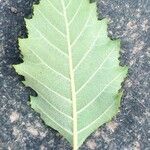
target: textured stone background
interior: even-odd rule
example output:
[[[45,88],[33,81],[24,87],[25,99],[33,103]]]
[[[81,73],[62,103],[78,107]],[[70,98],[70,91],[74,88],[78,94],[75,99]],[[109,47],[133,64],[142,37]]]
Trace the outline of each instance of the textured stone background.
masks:
[[[81,150],[150,150],[150,92],[150,0],[98,0],[98,10],[100,18],[108,17],[110,21],[109,28],[109,35],[113,38],[121,38],[122,42],[122,47],[120,61],[121,59],[121,65],[129,65],[129,72],[128,77],[123,85],[124,93],[122,100],[121,111],[113,121],[105,125],[99,129],[89,137],[81,148]],[[29,96],[30,94],[34,95],[35,93],[30,88],[26,88],[21,82],[23,77],[17,75],[11,65],[22,62],[17,42],[18,36],[26,36],[26,29],[24,23],[24,17],[31,17],[33,0],[0,0],[0,110],[0,149],[5,150],[71,150],[71,148],[67,141],[54,130],[44,125],[38,114],[33,111],[28,104]]]

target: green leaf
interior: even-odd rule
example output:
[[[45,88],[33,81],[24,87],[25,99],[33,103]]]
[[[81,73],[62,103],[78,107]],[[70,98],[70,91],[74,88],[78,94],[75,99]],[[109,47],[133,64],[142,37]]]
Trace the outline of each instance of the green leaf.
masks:
[[[25,76],[24,84],[31,87],[38,93],[38,97],[31,97],[31,107],[39,113],[46,124],[60,132],[71,144],[75,150],[77,150],[89,135],[100,126],[110,120],[118,111],[120,103],[120,94],[117,94],[119,89],[121,88],[121,84],[127,72],[127,68],[119,66],[119,59],[118,61],[120,45],[119,40],[113,41],[108,38],[107,33],[107,20],[105,19],[99,21],[97,20],[96,7],[95,2],[90,4],[88,0],[41,0],[40,4],[34,7],[34,17],[30,20],[26,20],[26,23],[29,34],[28,39],[19,39],[20,48],[24,57],[24,63],[14,66],[17,72]]]

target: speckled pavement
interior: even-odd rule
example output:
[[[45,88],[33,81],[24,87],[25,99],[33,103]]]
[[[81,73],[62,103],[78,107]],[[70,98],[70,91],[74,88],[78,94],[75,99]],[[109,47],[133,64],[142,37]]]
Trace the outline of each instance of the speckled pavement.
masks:
[[[129,73],[127,78],[123,85],[124,94],[122,100],[120,112],[111,122],[104,125],[89,137],[85,142],[81,148],[81,150],[150,150],[150,73],[150,0],[98,0],[98,8],[99,18],[107,17],[110,21],[109,28],[109,35],[112,39],[119,38],[122,40],[122,47],[120,61],[121,59],[121,65],[129,65]],[[20,52],[17,43],[17,37],[27,37],[26,30],[24,23],[24,16],[30,18],[31,16],[33,0],[0,0],[0,110],[0,149],[3,150],[71,150],[69,143],[55,131],[43,123],[39,115],[32,110],[28,104],[29,96],[37,94],[29,88],[24,86],[21,82],[23,77],[17,75],[12,67],[12,64],[16,64],[22,62]]]

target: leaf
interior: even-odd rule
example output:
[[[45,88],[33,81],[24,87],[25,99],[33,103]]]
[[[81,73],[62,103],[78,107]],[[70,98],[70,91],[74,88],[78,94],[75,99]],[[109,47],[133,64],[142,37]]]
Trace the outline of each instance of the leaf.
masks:
[[[75,150],[77,150],[89,135],[101,125],[110,120],[118,112],[118,108],[120,104],[120,99],[121,95],[117,94],[119,89],[121,88],[121,84],[127,72],[127,68],[119,66],[118,56],[119,58],[120,40],[113,41],[108,38],[107,33],[107,20],[105,19],[98,21],[97,18],[95,3],[90,4],[88,0],[41,0],[40,4],[36,6],[34,12],[35,14],[32,20],[26,20],[26,24],[28,29],[29,35],[29,39],[19,39],[20,48],[24,57],[24,63],[14,66],[17,72],[25,76],[25,85],[30,86],[38,93],[38,97],[31,97],[31,107],[39,113],[46,124],[60,132],[71,144]]]

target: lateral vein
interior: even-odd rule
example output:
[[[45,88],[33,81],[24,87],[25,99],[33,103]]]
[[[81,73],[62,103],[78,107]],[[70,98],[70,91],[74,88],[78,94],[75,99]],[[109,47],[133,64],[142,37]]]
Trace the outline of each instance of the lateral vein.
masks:
[[[48,115],[40,106],[36,104],[37,108],[39,108],[42,113],[44,114],[57,125],[62,129],[68,133],[68,134],[72,135],[71,131],[70,131],[62,126]]]
[[[31,24],[32,27],[40,34],[43,39],[45,39],[45,40],[48,44],[54,48],[59,52],[66,57],[68,57],[68,55],[60,49],[53,44],[48,40],[47,40],[43,34],[42,32],[41,34],[41,30],[40,32],[36,27]]]
[[[42,98],[44,101],[48,103],[48,105],[50,105],[53,109],[54,107],[54,111],[55,110],[68,118],[72,120],[72,117],[71,117],[65,113],[61,111],[57,108],[44,97],[46,96],[43,96],[43,94],[39,92],[38,93]]]
[[[63,15],[52,3],[50,0],[47,0],[48,2],[55,10],[59,15]]]
[[[76,94],[80,93],[81,90],[92,80],[97,73],[99,71],[100,71],[105,63],[109,58],[114,49],[112,49],[103,61],[100,65],[96,70],[88,79],[76,92]]]
[[[39,57],[37,53],[32,50],[28,47],[29,50],[41,61],[42,64],[43,62],[43,66],[44,65],[54,72],[58,75],[69,81],[70,81],[70,78],[67,77],[61,73],[57,71],[48,65],[44,60]]]
[[[64,37],[66,37],[66,35],[56,27],[48,20],[42,11],[38,8],[37,9],[41,15],[47,22],[50,26],[51,26],[60,34]]]
[[[114,104],[114,102],[100,115],[97,119],[96,119],[93,121],[88,125],[84,127],[80,130],[79,129],[78,134],[82,132],[87,129],[92,125],[98,120],[108,111],[109,111]]]
[[[100,34],[99,31],[95,39],[88,50],[83,56],[76,66],[74,67],[74,71],[78,70],[77,69],[87,56],[90,52],[91,51],[92,51],[95,45],[95,44],[99,38],[100,35],[98,34]]]
[[[122,72],[114,78],[101,90],[99,94],[98,94],[87,104],[82,108],[80,110],[79,109],[77,113],[80,113],[92,104],[93,104],[93,103],[97,98],[101,96],[101,95],[107,88],[108,87],[116,80],[119,78],[124,71]]]
[[[27,72],[23,70],[21,70],[33,79],[39,83],[44,87],[56,95],[69,102],[70,104],[71,102],[71,100],[66,97],[51,89],[47,86],[45,85],[34,77],[30,74]]]
[[[72,18],[68,24],[69,25],[73,22],[77,15],[78,14],[83,2],[83,0],[80,2],[78,9],[77,7],[77,10]]]
[[[71,47],[73,47],[80,38],[83,33],[85,30],[90,19],[91,15],[91,13],[89,13],[89,16],[84,25],[80,32],[74,41],[72,42]]]

